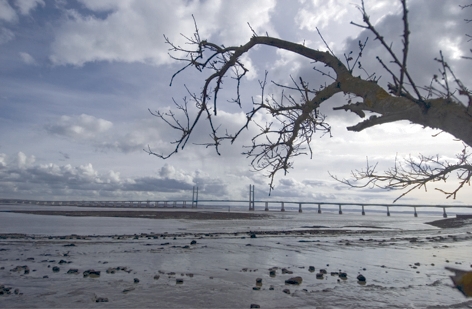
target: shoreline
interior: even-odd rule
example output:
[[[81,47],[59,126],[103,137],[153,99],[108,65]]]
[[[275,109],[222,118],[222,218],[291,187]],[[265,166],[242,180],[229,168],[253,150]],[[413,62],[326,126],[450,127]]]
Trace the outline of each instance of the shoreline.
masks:
[[[9,210],[0,212],[12,213],[55,216],[82,217],[98,217],[121,218],[132,218],[151,219],[164,220],[168,219],[185,220],[246,220],[269,219],[274,216],[266,213],[242,212],[231,212],[204,210],[197,210],[193,211],[183,210],[134,210],[130,211],[122,210],[81,210],[77,211],[61,210]],[[443,229],[456,228],[472,225],[472,219],[459,217],[440,219],[424,223],[429,225]],[[371,228],[379,228],[374,226]]]

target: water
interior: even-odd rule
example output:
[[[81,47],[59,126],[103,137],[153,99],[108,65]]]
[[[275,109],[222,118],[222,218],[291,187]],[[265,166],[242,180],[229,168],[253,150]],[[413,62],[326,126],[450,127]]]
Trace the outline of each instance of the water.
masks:
[[[258,304],[265,308],[472,308],[472,303],[452,287],[445,266],[470,269],[472,240],[469,227],[442,230],[423,223],[443,218],[439,216],[422,216],[415,218],[410,214],[396,214],[388,217],[383,214],[343,214],[307,212],[302,213],[271,211],[269,219],[242,220],[155,220],[149,219],[46,216],[0,212],[0,234],[21,233],[36,236],[16,239],[0,239],[0,284],[17,288],[23,295],[0,296],[0,307],[71,307],[132,308],[139,307],[180,308],[249,308],[251,304]],[[94,279],[65,273],[69,268],[102,270],[101,277]],[[287,286],[283,281],[294,276],[300,276],[304,279],[300,286]],[[26,275],[9,270],[19,265],[28,265],[32,272]],[[114,274],[106,274],[106,268],[125,266],[130,272],[118,271]],[[341,270],[347,272],[348,280],[342,280],[328,272]],[[329,274],[321,280],[314,275],[323,267]],[[367,279],[367,285],[358,284],[356,277],[361,272]],[[257,278],[263,278],[261,290],[253,290]],[[86,239],[63,238],[72,234],[87,236]],[[270,277],[268,269],[278,267],[276,277]],[[96,297],[106,297],[109,301],[105,303],[95,303]],[[265,231],[286,231],[273,235],[263,235]],[[281,268],[288,268],[294,274],[281,274]],[[50,269],[58,265],[62,271],[55,273]],[[307,266],[315,266],[316,272],[310,273]],[[250,232],[257,232],[257,238],[249,238]],[[184,284],[176,284],[176,278],[184,279]],[[59,265],[61,258],[72,263]],[[131,235],[127,237],[115,237],[111,235]],[[283,292],[286,288],[290,289],[290,295]],[[9,206],[2,206],[0,210],[7,210]],[[141,281],[135,284],[133,278],[137,278]],[[197,240],[196,244],[190,245],[191,240]]]

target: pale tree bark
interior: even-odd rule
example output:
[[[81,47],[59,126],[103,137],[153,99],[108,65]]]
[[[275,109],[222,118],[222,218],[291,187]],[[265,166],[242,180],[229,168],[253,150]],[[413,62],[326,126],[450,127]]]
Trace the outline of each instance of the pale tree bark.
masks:
[[[168,158],[186,145],[197,123],[203,119],[209,122],[212,140],[204,145],[215,147],[217,154],[223,141],[234,142],[245,128],[252,124],[260,128],[260,133],[254,136],[244,154],[251,158],[254,170],[267,170],[272,190],[275,174],[280,171],[286,172],[293,167],[293,157],[312,153],[310,144],[315,133],[331,134],[331,128],[324,115],[319,112],[319,107],[339,92],[350,98],[345,105],[333,109],[355,113],[364,120],[346,129],[357,132],[379,125],[404,120],[423,126],[441,130],[449,133],[464,144],[464,150],[457,158],[457,162],[443,162],[439,156],[428,157],[422,156],[417,160],[409,158],[402,164],[396,162],[394,167],[382,174],[376,173],[375,167],[368,164],[366,169],[354,171],[352,180],[334,178],[350,186],[375,186],[388,189],[406,189],[405,194],[416,188],[425,188],[427,183],[446,180],[453,171],[460,180],[456,190],[444,193],[455,198],[456,194],[464,185],[469,184],[472,172],[468,149],[472,144],[472,111],[470,107],[472,100],[471,92],[455,75],[442,56],[437,59],[442,77],[434,76],[430,87],[417,87],[408,70],[407,61],[409,43],[408,13],[406,1],[401,1],[403,6],[403,52],[397,56],[385,40],[370,22],[363,3],[359,8],[363,18],[363,24],[353,24],[371,31],[377,40],[381,42],[391,58],[388,65],[381,59],[373,59],[381,64],[392,78],[386,90],[380,86],[374,76],[363,78],[353,76],[353,69],[361,64],[357,60],[345,55],[345,65],[328,47],[328,51],[315,50],[300,44],[267,36],[260,36],[256,34],[244,45],[226,47],[201,39],[197,27],[194,35],[187,38],[193,50],[174,45],[166,38],[171,50],[180,54],[185,53],[185,57],[173,57],[187,64],[175,74],[191,67],[208,73],[200,93],[196,94],[188,91],[190,97],[177,107],[185,116],[185,124],[172,112],[150,112],[181,133],[181,137],[175,141],[175,150],[169,154],[156,153],[150,148],[145,151],[162,158]],[[217,115],[218,94],[225,79],[232,78],[237,81],[234,102],[241,106],[240,83],[247,71],[241,57],[260,44],[300,55],[311,61],[323,64],[335,73],[320,72],[332,81],[319,89],[313,89],[301,78],[293,79],[293,86],[281,86],[283,91],[279,99],[266,95],[266,79],[259,81],[262,99],[257,102],[253,100],[253,109],[246,113],[248,121],[236,132],[220,133],[212,118]],[[255,115],[261,112],[270,113],[274,121],[263,124],[254,122]],[[189,117],[189,103],[197,107],[197,117]],[[461,103],[457,95],[466,97],[467,104]],[[295,99],[288,91],[295,92],[301,99]],[[359,43],[361,56],[365,44]],[[367,112],[376,114],[366,119]]]

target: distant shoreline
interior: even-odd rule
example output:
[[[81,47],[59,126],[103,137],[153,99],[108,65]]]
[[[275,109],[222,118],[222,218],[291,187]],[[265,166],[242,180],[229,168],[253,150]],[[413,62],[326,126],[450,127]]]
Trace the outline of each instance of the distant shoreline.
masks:
[[[147,211],[135,210],[131,211],[119,210],[113,211],[92,210],[70,211],[66,210],[62,211],[58,210],[42,210],[38,211],[32,210],[11,210],[2,212],[42,215],[64,216],[81,217],[113,217],[151,219],[171,219],[204,220],[231,220],[254,219],[261,219],[270,218],[271,214],[247,212],[231,212],[200,210],[196,211],[176,210],[170,210],[158,211],[160,210]],[[472,219],[464,218],[455,218],[441,219],[424,223],[426,224],[444,229],[451,228],[458,228],[467,225],[472,225]]]
[[[79,211],[68,211],[66,210],[62,211],[56,210],[52,211],[48,210],[34,211],[36,210],[12,210],[3,212],[18,213],[40,215],[44,215],[84,217],[114,217],[156,219],[179,219],[202,220],[224,220],[247,219],[262,219],[271,217],[267,214],[243,212],[229,212],[207,211],[157,211],[159,210],[153,211],[125,211],[121,210],[113,211],[104,211],[100,210],[94,211],[83,210]]]

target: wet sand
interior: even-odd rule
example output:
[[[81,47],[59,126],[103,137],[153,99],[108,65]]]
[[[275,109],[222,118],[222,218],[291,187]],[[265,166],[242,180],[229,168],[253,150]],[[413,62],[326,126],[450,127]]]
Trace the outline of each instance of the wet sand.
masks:
[[[100,214],[97,224],[110,215],[119,215],[106,220],[118,220],[124,226],[130,220],[138,220],[144,224],[156,223],[149,232],[140,233],[96,235],[87,233],[54,235],[28,233],[28,226],[24,227],[25,233],[0,233],[0,295],[0,308],[91,308],[249,308],[253,305],[262,308],[471,308],[472,302],[453,289],[446,266],[469,270],[472,265],[470,251],[472,240],[469,226],[454,227],[447,218],[448,229],[442,229],[419,222],[415,225],[423,228],[410,228],[405,222],[419,219],[325,214],[226,212],[170,210],[161,211],[121,210],[116,212],[106,211],[68,211],[67,222],[85,223]],[[66,219],[63,211],[26,211],[13,215],[47,219],[52,231],[57,221]],[[299,284],[286,283],[290,278],[302,278]],[[361,274],[367,279],[364,283],[356,278]],[[133,217],[126,219],[125,214]]]

